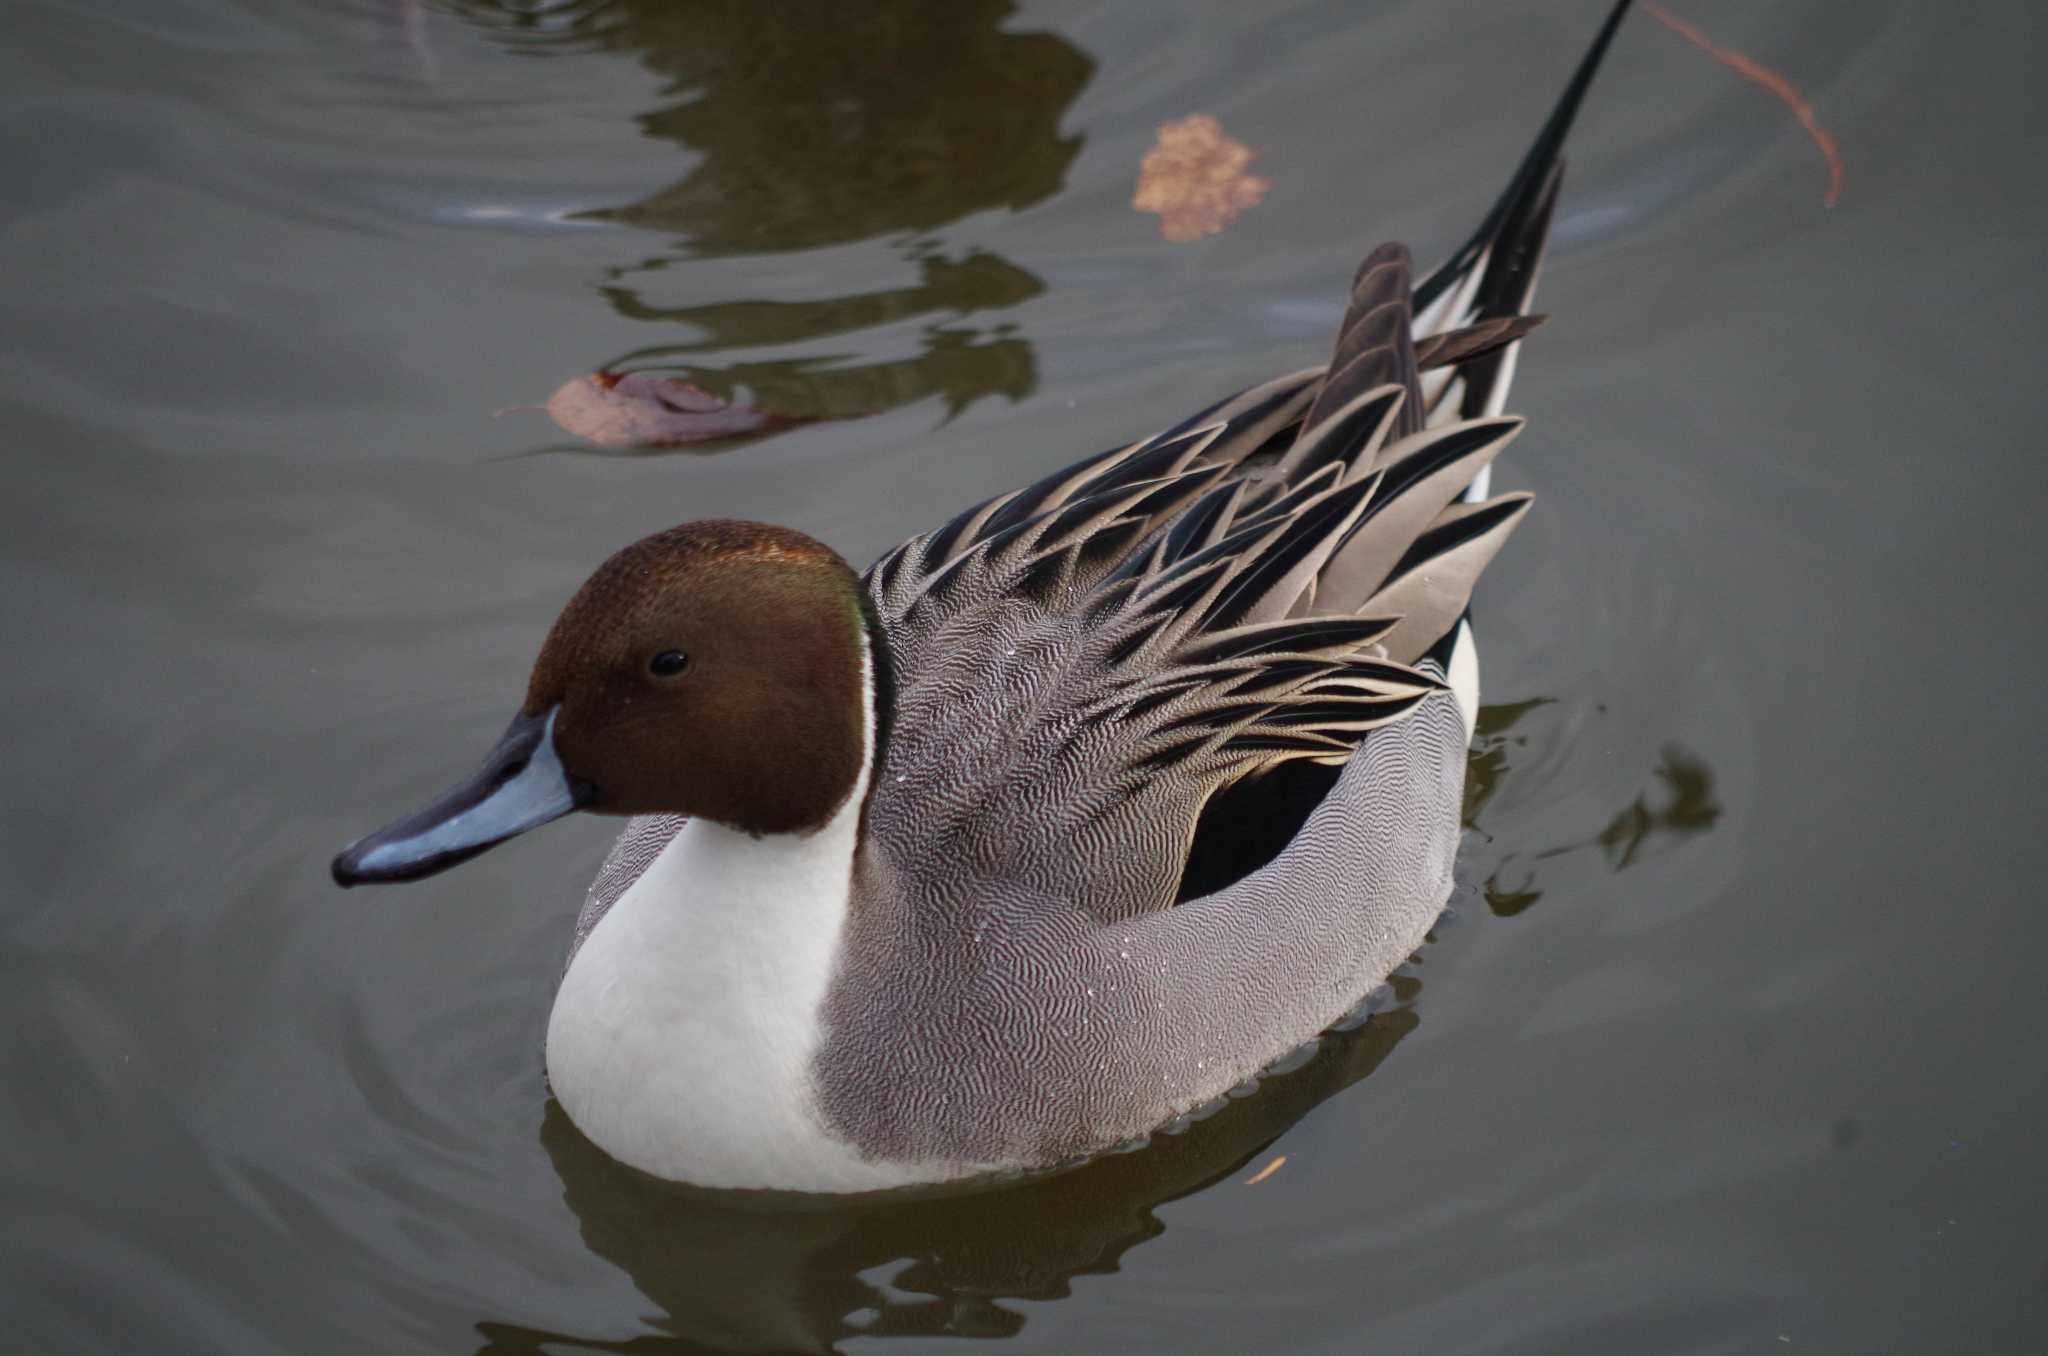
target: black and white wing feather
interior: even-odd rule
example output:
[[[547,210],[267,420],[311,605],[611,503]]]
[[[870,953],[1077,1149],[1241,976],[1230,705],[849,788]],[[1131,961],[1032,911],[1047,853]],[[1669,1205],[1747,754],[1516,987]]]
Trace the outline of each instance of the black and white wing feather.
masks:
[[[1461,617],[1479,573],[1528,505],[1523,495],[1467,506],[1458,498],[1521,426],[1501,417],[1422,425],[1422,362],[1480,362],[1527,329],[1520,316],[1414,340],[1407,251],[1389,245],[1361,267],[1332,366],[1293,374],[1245,392],[1155,436],[1092,457],[976,507],[882,557],[865,576],[896,679],[892,728],[870,812],[870,831],[927,867],[1003,879],[1024,875],[1046,893],[1099,895],[1098,912],[1155,907],[1171,899],[1200,807],[1221,787],[1289,760],[1346,761],[1369,731],[1405,716],[1443,683],[1414,666]],[[1127,859],[1113,864],[1047,846],[1083,843],[1110,826]]]

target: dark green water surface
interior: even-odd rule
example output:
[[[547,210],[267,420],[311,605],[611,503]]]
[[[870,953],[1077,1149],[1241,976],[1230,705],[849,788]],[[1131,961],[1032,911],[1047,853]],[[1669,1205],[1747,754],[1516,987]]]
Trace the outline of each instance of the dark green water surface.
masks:
[[[502,727],[546,624],[590,567],[628,539],[692,516],[757,516],[804,528],[861,563],[955,509],[1326,353],[1354,261],[1382,237],[1439,258],[1476,222],[1598,21],[1601,0],[1156,5],[595,0],[21,0],[0,16],[0,711],[1,1347],[32,1353],[956,1352],[993,1338],[1020,1352],[2023,1353],[2048,1343],[2048,1091],[2036,692],[2042,645],[2042,20],[2032,6],[1691,0],[1684,15],[1795,79],[1842,145],[1849,173],[1832,211],[1821,157],[1786,108],[1639,13],[1586,109],[1513,407],[1533,420],[1496,482],[1540,496],[1479,597],[1488,702],[1454,910],[1366,1026],[1187,1135],[1022,1190],[952,1201],[785,1212],[645,1185],[589,1148],[546,1101],[540,1038],[574,910],[615,826],[568,822],[417,888],[340,894],[325,873],[338,844],[468,768]],[[737,446],[649,455],[583,449],[527,405],[602,365],[656,368],[812,421]],[[1256,150],[1271,194],[1225,234],[1169,245],[1129,198],[1158,123],[1206,111]]]

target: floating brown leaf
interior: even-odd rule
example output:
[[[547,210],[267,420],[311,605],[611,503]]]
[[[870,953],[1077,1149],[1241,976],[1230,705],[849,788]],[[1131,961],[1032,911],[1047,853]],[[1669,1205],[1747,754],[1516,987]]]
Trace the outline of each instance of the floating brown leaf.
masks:
[[[680,378],[637,372],[621,374],[600,371],[575,377],[561,386],[546,402],[545,409],[563,430],[608,447],[673,447],[755,433],[803,421],[732,404]]]
[[[1157,143],[1142,159],[1133,208],[1160,214],[1162,235],[1169,241],[1188,241],[1219,232],[1259,201],[1272,184],[1248,171],[1255,152],[1226,134],[1217,118],[1203,113],[1160,124]]]

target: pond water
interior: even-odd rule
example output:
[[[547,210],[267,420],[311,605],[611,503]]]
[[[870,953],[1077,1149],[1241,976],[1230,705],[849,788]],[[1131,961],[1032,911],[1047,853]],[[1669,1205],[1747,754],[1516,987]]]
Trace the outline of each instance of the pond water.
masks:
[[[23,0],[0,42],[0,400],[7,777],[0,784],[5,1333],[35,1353],[950,1351],[991,1337],[1036,1352],[2021,1352],[2048,1330],[2039,852],[2040,742],[2021,703],[2040,661],[2040,378],[2039,10],[1833,1],[1693,0],[1683,16],[1797,81],[1847,158],[1842,201],[1825,208],[1826,166],[1787,108],[1642,13],[1630,20],[1585,111],[1513,407],[1533,420],[1496,481],[1540,496],[1478,600],[1488,697],[1454,909],[1369,1023],[1188,1134],[1035,1186],[969,1199],[787,1212],[646,1185],[591,1150],[546,1101],[540,1038],[574,912],[614,825],[571,821],[417,888],[339,894],[326,878],[337,845],[466,769],[497,733],[553,612],[594,563],[631,538],[692,516],[757,516],[804,528],[862,563],[947,512],[1326,353],[1353,263],[1383,237],[1439,258],[1477,221],[1599,20],[1602,3],[762,4],[707,0]],[[531,407],[575,374],[618,365],[662,370],[806,421],[754,441],[651,455],[581,446]],[[1129,199],[1158,124],[1197,111],[1253,147],[1272,191],[1222,235],[1170,244]]]

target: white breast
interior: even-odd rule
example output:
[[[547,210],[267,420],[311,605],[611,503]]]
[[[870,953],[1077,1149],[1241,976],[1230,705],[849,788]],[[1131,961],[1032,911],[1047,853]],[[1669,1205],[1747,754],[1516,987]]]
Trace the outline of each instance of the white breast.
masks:
[[[702,819],[691,819],[606,914],[576,952],[554,1002],[547,1035],[546,1062],[553,1093],[582,1132],[611,1156],[660,1177],[714,1187],[846,1192],[882,1189],[958,1175],[944,1164],[893,1165],[868,1159],[830,1130],[816,1104],[811,1064],[821,1042],[821,1009],[838,959],[848,914],[852,866],[873,758],[872,668],[866,673],[867,749],[856,788],[826,826],[808,835],[751,836]]]
[[[547,1065],[554,1093],[577,1126],[610,1155],[658,1176],[710,1186],[845,1191],[899,1185],[902,1178],[864,1159],[826,1128],[812,1095],[810,1069],[820,1038],[819,1010],[830,982],[846,917],[851,862],[859,820],[858,795],[826,827],[810,835],[754,838],[700,819],[689,822],[579,948],[553,1006],[547,1038]]]

